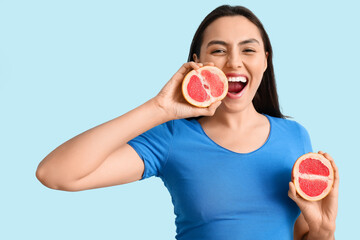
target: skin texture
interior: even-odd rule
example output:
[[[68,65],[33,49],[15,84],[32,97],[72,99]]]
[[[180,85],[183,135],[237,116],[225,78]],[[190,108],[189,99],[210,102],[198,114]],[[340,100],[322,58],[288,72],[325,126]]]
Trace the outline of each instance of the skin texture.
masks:
[[[67,141],[55,149],[41,161],[36,172],[36,176],[40,182],[49,188],[66,191],[77,191],[119,185],[140,180],[144,171],[144,163],[133,149],[126,143],[138,135],[158,125],[173,119],[203,116],[199,121],[207,135],[220,145],[233,151],[244,153],[256,150],[265,143],[270,131],[270,124],[266,117],[256,112],[252,101],[267,66],[266,62],[267,56],[258,29],[243,16],[219,18],[209,25],[205,31],[200,56],[195,56],[196,62],[184,63],[157,95],[142,105],[120,116],[86,131]],[[226,73],[232,72],[245,74],[248,78],[249,83],[242,97],[238,99],[231,99],[227,97],[220,102],[216,102],[207,108],[197,108],[187,103],[181,94],[181,83],[187,72],[205,65],[217,66]],[[298,205],[302,212],[295,225],[294,230],[295,239],[307,238],[314,239],[332,239],[335,228],[335,221],[337,210],[338,184],[339,179],[337,169],[333,160],[327,153],[323,155],[332,161],[336,177],[332,192],[320,202],[310,202],[304,201],[297,196],[291,182],[289,186],[289,195]],[[213,40],[221,41],[226,43],[207,45]],[[253,38],[251,43],[243,44],[239,43]],[[242,141],[238,139],[247,139]]]

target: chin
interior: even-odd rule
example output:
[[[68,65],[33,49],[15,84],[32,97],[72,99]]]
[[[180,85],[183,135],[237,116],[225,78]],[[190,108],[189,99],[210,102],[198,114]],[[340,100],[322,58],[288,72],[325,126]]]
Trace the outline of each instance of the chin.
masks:
[[[250,107],[252,107],[252,102],[244,101],[237,101],[232,99],[228,99],[226,96],[222,101],[222,103],[219,108],[221,107],[222,110],[231,113],[236,113],[241,112],[249,108]],[[243,98],[242,100],[244,100]]]

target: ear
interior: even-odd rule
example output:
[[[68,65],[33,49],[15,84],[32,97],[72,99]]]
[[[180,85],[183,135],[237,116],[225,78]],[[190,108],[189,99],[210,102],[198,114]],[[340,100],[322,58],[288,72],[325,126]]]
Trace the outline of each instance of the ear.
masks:
[[[199,61],[199,60],[196,54],[194,52],[193,57],[194,60],[197,64]]]
[[[266,71],[267,67],[267,61],[269,53],[267,52],[265,52],[265,56],[264,69],[264,73]]]

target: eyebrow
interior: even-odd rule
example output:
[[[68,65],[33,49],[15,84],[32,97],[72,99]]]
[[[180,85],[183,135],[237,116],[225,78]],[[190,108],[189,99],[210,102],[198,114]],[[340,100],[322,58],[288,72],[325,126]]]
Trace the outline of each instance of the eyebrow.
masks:
[[[212,46],[210,45],[215,45],[217,44],[226,46],[229,44],[224,41],[218,40],[212,40],[214,41],[210,41],[207,45],[207,47]],[[259,41],[253,38],[251,38],[240,42],[239,45],[244,45],[250,43],[256,43],[260,45]]]

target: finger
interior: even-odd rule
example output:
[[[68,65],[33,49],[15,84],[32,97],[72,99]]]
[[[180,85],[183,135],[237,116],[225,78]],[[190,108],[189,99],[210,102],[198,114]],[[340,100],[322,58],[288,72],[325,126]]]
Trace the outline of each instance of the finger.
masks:
[[[222,101],[217,101],[213,103],[208,107],[208,110],[212,112],[213,111],[214,111],[221,105]]]
[[[319,153],[321,152],[321,153],[325,158],[329,160],[333,168],[334,172],[334,181],[332,189],[333,192],[336,193],[338,192],[339,184],[339,173],[338,168],[335,163],[334,159],[330,156],[330,154],[319,151]]]
[[[186,62],[188,63],[184,63],[175,74],[183,75],[181,77],[183,78],[187,73],[194,69],[196,70],[200,68],[197,64],[198,63],[192,62]]]
[[[337,184],[339,180],[339,174],[337,164],[336,166],[334,159],[329,155],[331,154],[326,153],[322,153],[322,154],[325,158],[329,160],[333,168],[334,172],[334,180],[337,180]]]
[[[294,185],[293,182],[289,182],[289,188],[288,195],[291,199],[295,201],[296,197],[297,197],[296,194],[296,190]]]
[[[304,201],[306,201],[300,197],[296,192],[295,186],[293,182],[289,182],[289,187],[288,196],[298,205],[300,209],[302,209],[304,205]]]
[[[337,192],[339,185],[339,173],[337,165],[335,163],[334,159],[327,153],[324,154],[324,155],[330,162],[333,168],[334,172],[334,180],[333,189],[336,189]]]
[[[334,182],[333,189],[336,189],[337,192],[339,188],[339,181],[340,181],[338,168],[333,161],[334,176]]]
[[[173,76],[168,83],[171,87],[173,85],[178,86],[182,82],[185,77],[190,71],[194,69],[196,70],[200,68],[200,67],[197,63],[193,62],[187,62],[186,64],[185,62]]]
[[[327,153],[323,153],[324,157],[325,157],[332,162],[334,162],[334,159]]]
[[[217,102],[212,103],[209,107],[205,108],[202,109],[203,113],[201,113],[205,116],[211,116],[215,114],[216,109],[220,106],[222,102],[221,101],[217,101]]]
[[[205,61],[204,66],[214,66],[216,65],[212,62],[206,62]]]
[[[195,69],[193,70],[198,70],[200,68],[199,63],[191,62],[189,62],[190,66],[192,69],[190,70]]]
[[[318,153],[322,155],[331,162],[334,162],[334,159],[327,153],[322,152],[324,151],[318,151]]]

